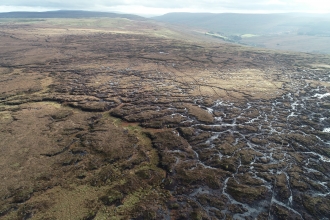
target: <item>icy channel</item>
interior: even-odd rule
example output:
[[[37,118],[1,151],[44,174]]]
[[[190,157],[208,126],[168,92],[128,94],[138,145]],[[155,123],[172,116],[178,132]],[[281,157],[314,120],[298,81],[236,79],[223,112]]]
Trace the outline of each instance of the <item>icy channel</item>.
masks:
[[[330,128],[325,128],[323,131],[323,132],[328,133],[330,133]]]
[[[330,93],[326,93],[324,94],[316,94],[312,97],[316,97],[320,99],[321,99],[325,97],[330,96]]]

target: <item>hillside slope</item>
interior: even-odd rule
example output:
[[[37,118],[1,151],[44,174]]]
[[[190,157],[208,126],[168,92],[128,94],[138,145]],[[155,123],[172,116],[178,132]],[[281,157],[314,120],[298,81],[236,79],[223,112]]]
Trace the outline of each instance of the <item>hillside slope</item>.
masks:
[[[136,15],[126,14],[111,13],[105,12],[82,11],[77,10],[61,10],[57,11],[37,12],[16,12],[0,13],[0,18],[86,18],[97,17],[122,18],[126,18],[134,20],[147,20],[144,18]]]
[[[315,53],[321,53],[330,54],[330,21],[330,15],[328,14],[275,14],[235,14],[187,13],[170,13],[165,15],[153,18],[155,20],[193,29],[200,34],[204,34],[215,39],[227,41],[255,47],[291,51]]]
[[[330,34],[330,15],[299,14],[243,14],[225,13],[221,14],[203,13],[170,13],[158,17],[154,17],[155,20],[175,24],[181,24],[193,27],[199,27],[209,31],[220,32],[231,34],[268,34],[289,31],[304,31]]]

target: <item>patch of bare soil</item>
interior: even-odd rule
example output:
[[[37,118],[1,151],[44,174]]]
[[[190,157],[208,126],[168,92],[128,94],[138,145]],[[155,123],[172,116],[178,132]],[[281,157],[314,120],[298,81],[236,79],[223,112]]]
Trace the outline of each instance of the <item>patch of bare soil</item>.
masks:
[[[113,32],[109,29],[95,28],[82,29],[71,27],[74,31],[70,34],[59,26],[31,24],[27,25],[7,24],[2,26],[0,64],[0,179],[0,219],[257,219],[330,219],[330,174],[329,67],[329,57],[309,54],[284,54],[224,44],[191,43],[168,37],[137,33],[138,25],[128,33]]]

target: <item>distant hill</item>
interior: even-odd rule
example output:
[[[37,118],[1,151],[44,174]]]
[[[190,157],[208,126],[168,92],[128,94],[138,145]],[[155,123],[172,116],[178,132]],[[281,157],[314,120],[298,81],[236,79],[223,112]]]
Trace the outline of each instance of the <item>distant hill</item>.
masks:
[[[301,14],[297,13],[279,14],[246,14],[224,13],[220,14],[204,13],[171,13],[152,18],[155,20],[180,25],[184,25],[192,27],[200,28],[207,31],[219,32],[227,34],[239,35],[246,34],[273,34],[287,32],[300,32],[304,34],[317,34],[330,35],[330,14],[321,15],[313,14]]]
[[[81,11],[59,10],[61,11],[34,12],[16,12],[0,13],[0,18],[85,18],[96,17],[123,18],[127,18],[133,20],[147,20],[144,18],[136,15],[126,14],[122,14],[103,12]]]

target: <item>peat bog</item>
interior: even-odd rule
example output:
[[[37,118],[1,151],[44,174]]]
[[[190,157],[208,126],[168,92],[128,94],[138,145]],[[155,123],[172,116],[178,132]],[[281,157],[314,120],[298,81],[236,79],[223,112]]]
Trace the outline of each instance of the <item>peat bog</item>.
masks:
[[[209,43],[196,39],[183,40],[182,34],[172,32],[149,22],[125,22],[122,28],[82,26],[63,26],[54,20],[49,23],[2,23],[0,35],[1,46],[0,63],[0,179],[0,219],[286,219],[330,219],[330,75],[329,56],[325,55],[290,53],[262,50],[228,44]],[[145,31],[140,33],[141,24]]]

